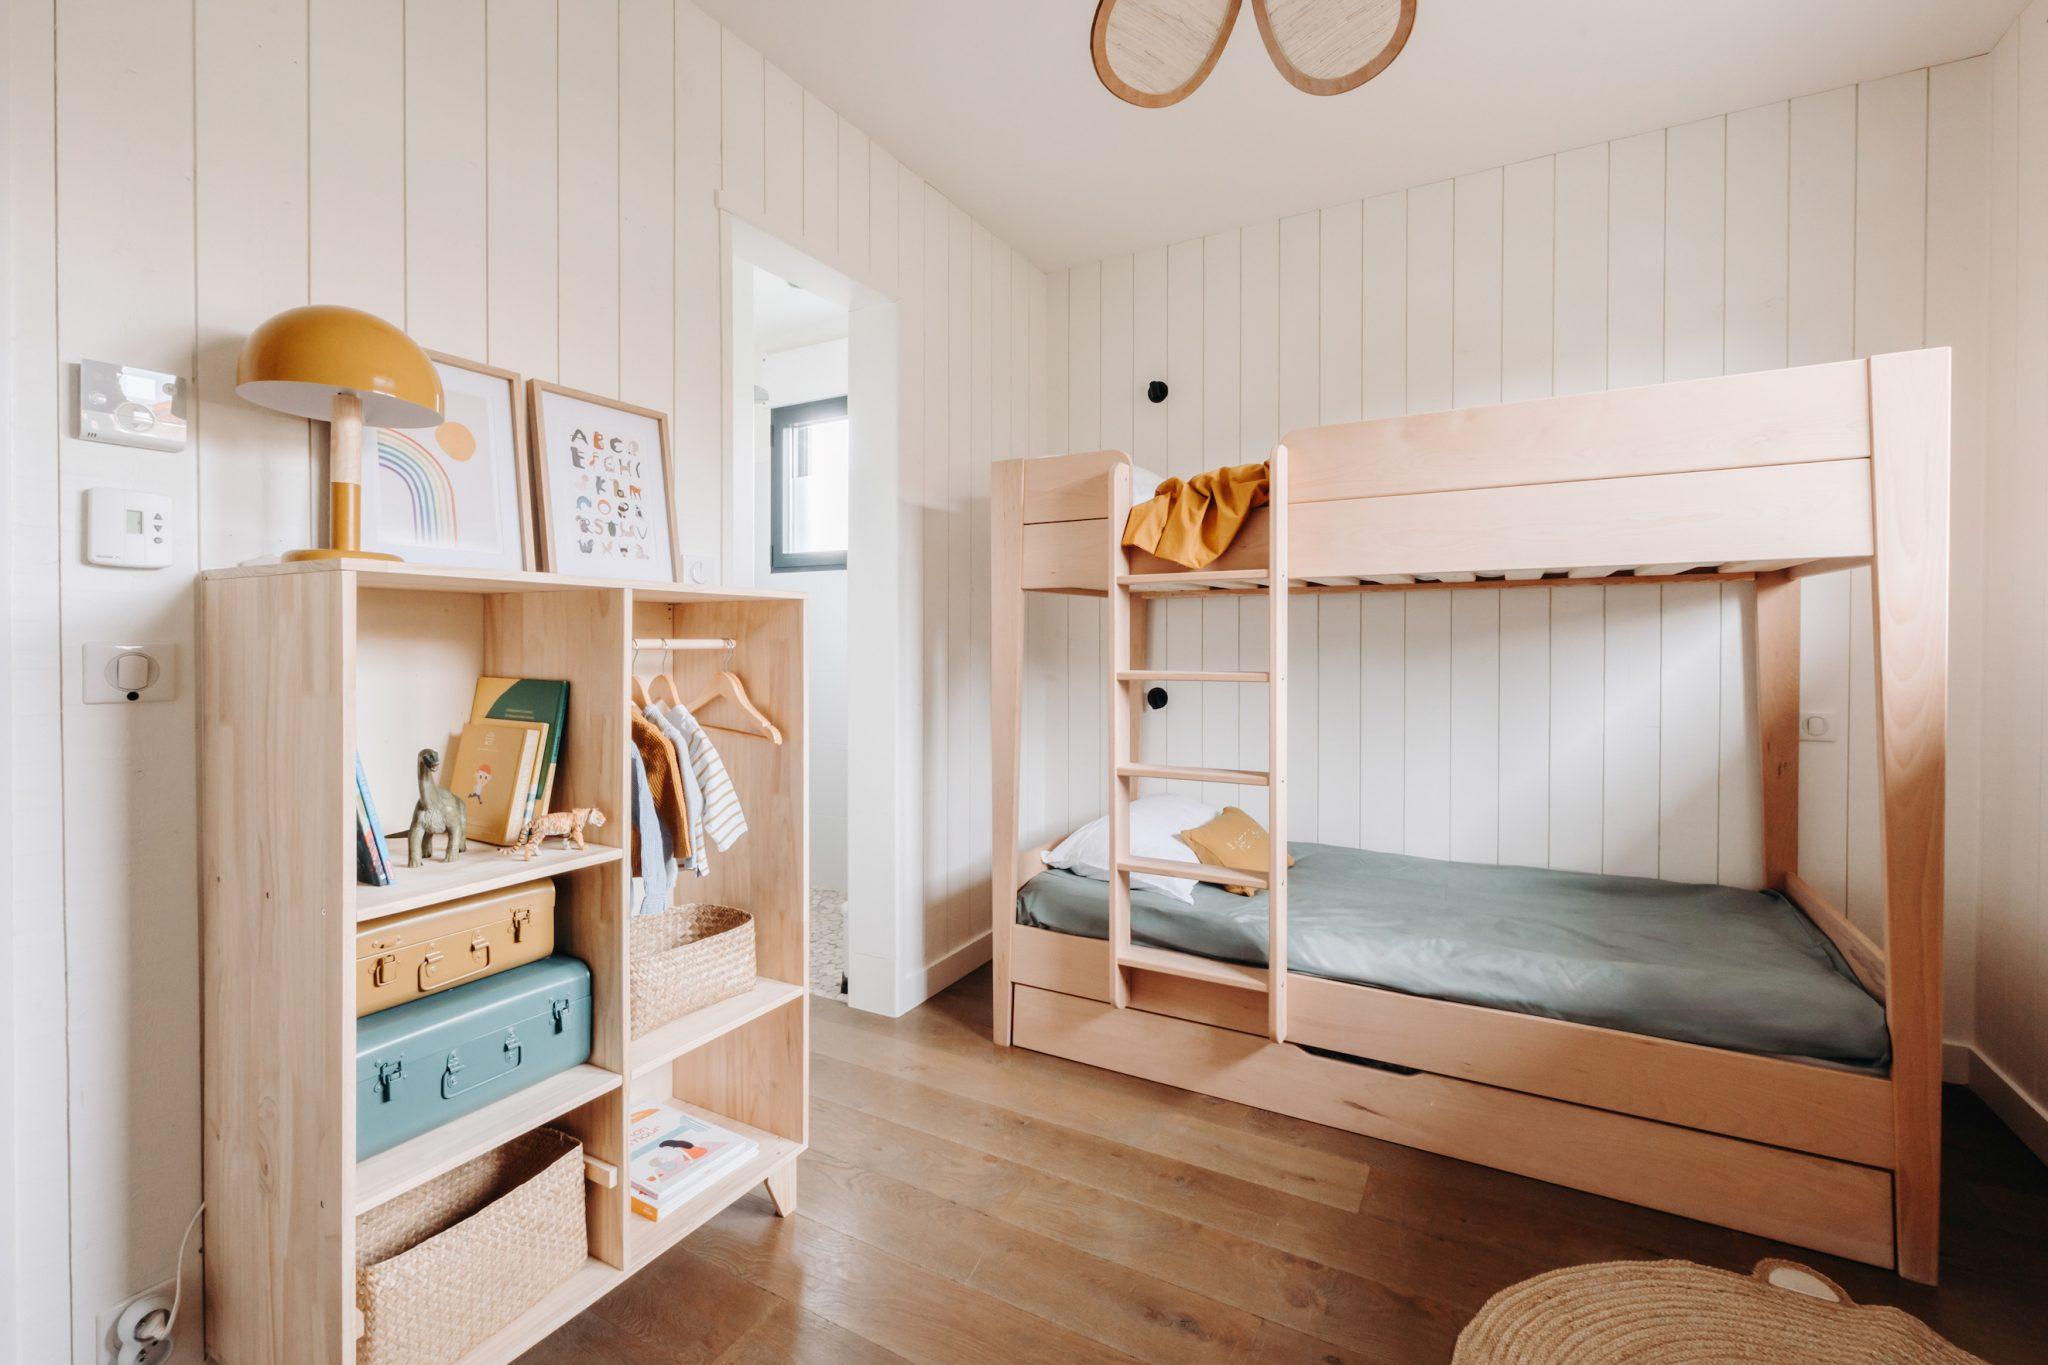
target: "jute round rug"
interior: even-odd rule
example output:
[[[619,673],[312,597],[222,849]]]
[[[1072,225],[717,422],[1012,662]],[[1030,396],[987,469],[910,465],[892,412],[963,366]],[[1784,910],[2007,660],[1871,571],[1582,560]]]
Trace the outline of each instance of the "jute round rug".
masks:
[[[1978,1358],[1955,1347],[1901,1309],[1858,1305],[1833,1281],[1809,1268],[1781,1260],[1765,1260],[1748,1277],[1684,1261],[1598,1263],[1562,1269],[1534,1277],[1494,1295],[1459,1335],[1453,1365],[1709,1365],[1722,1362],[1769,1365],[1984,1365]]]

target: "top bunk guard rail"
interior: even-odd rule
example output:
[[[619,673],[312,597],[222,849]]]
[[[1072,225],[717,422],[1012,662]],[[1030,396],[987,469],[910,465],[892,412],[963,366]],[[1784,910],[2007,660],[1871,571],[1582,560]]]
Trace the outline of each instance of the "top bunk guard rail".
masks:
[[[1618,572],[1654,581],[1755,578],[1754,637],[1765,883],[1800,905],[1884,1006],[1891,1041],[1889,1161],[1895,1265],[1906,1277],[1932,1282],[1938,1242],[1949,463],[1949,351],[1938,348],[1814,366],[1295,430],[1273,452],[1271,503],[1250,516],[1225,554],[1196,574],[1120,544],[1133,493],[1130,457],[1117,450],[998,462],[992,470],[993,937],[996,1039],[1012,1040],[1016,893],[1033,869],[1020,858],[1018,799],[1024,592],[1107,595],[1105,669],[1111,709],[1108,795],[1113,854],[1107,1004],[1128,1004],[1135,970],[1263,991],[1271,1043],[1289,1037],[1286,941],[1286,610],[1290,593],[1595,584]],[[1266,971],[1191,963],[1129,942],[1129,782],[1159,772],[1135,753],[1144,682],[1169,675],[1144,661],[1146,604],[1163,591],[1265,593],[1271,622],[1265,674],[1190,673],[1189,677],[1267,682],[1271,849],[1268,944]],[[1863,936],[1798,877],[1798,583],[1804,574],[1871,565],[1885,911],[1883,948]]]

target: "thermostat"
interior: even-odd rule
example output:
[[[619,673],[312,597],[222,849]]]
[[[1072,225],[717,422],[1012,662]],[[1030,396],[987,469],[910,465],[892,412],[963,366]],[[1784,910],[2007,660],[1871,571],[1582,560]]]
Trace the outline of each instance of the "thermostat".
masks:
[[[109,487],[98,487],[85,490],[85,558],[88,563],[102,566],[140,568],[166,568],[172,561],[171,499],[167,495]]]
[[[170,452],[183,451],[188,434],[183,388],[177,375],[93,360],[81,360],[78,395],[78,425],[80,438]]]

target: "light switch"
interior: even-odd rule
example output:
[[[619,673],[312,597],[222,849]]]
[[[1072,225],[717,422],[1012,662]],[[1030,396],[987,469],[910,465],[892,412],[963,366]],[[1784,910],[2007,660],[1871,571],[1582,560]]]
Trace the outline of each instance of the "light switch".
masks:
[[[169,642],[147,643],[89,643],[83,647],[83,700],[89,704],[169,701],[177,694],[177,644]]]

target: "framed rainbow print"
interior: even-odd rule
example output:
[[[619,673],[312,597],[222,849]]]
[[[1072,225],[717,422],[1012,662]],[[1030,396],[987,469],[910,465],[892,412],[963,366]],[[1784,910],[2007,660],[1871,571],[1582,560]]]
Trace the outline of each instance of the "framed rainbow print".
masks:
[[[489,365],[428,351],[444,387],[446,420],[439,427],[405,430],[376,428],[365,432],[362,547],[394,554],[409,562],[517,571],[535,568],[528,455],[518,411],[519,375]]]
[[[558,573],[667,582],[680,578],[681,571],[670,516],[670,456],[667,414],[537,380],[528,380],[537,479],[539,543],[542,569]]]

